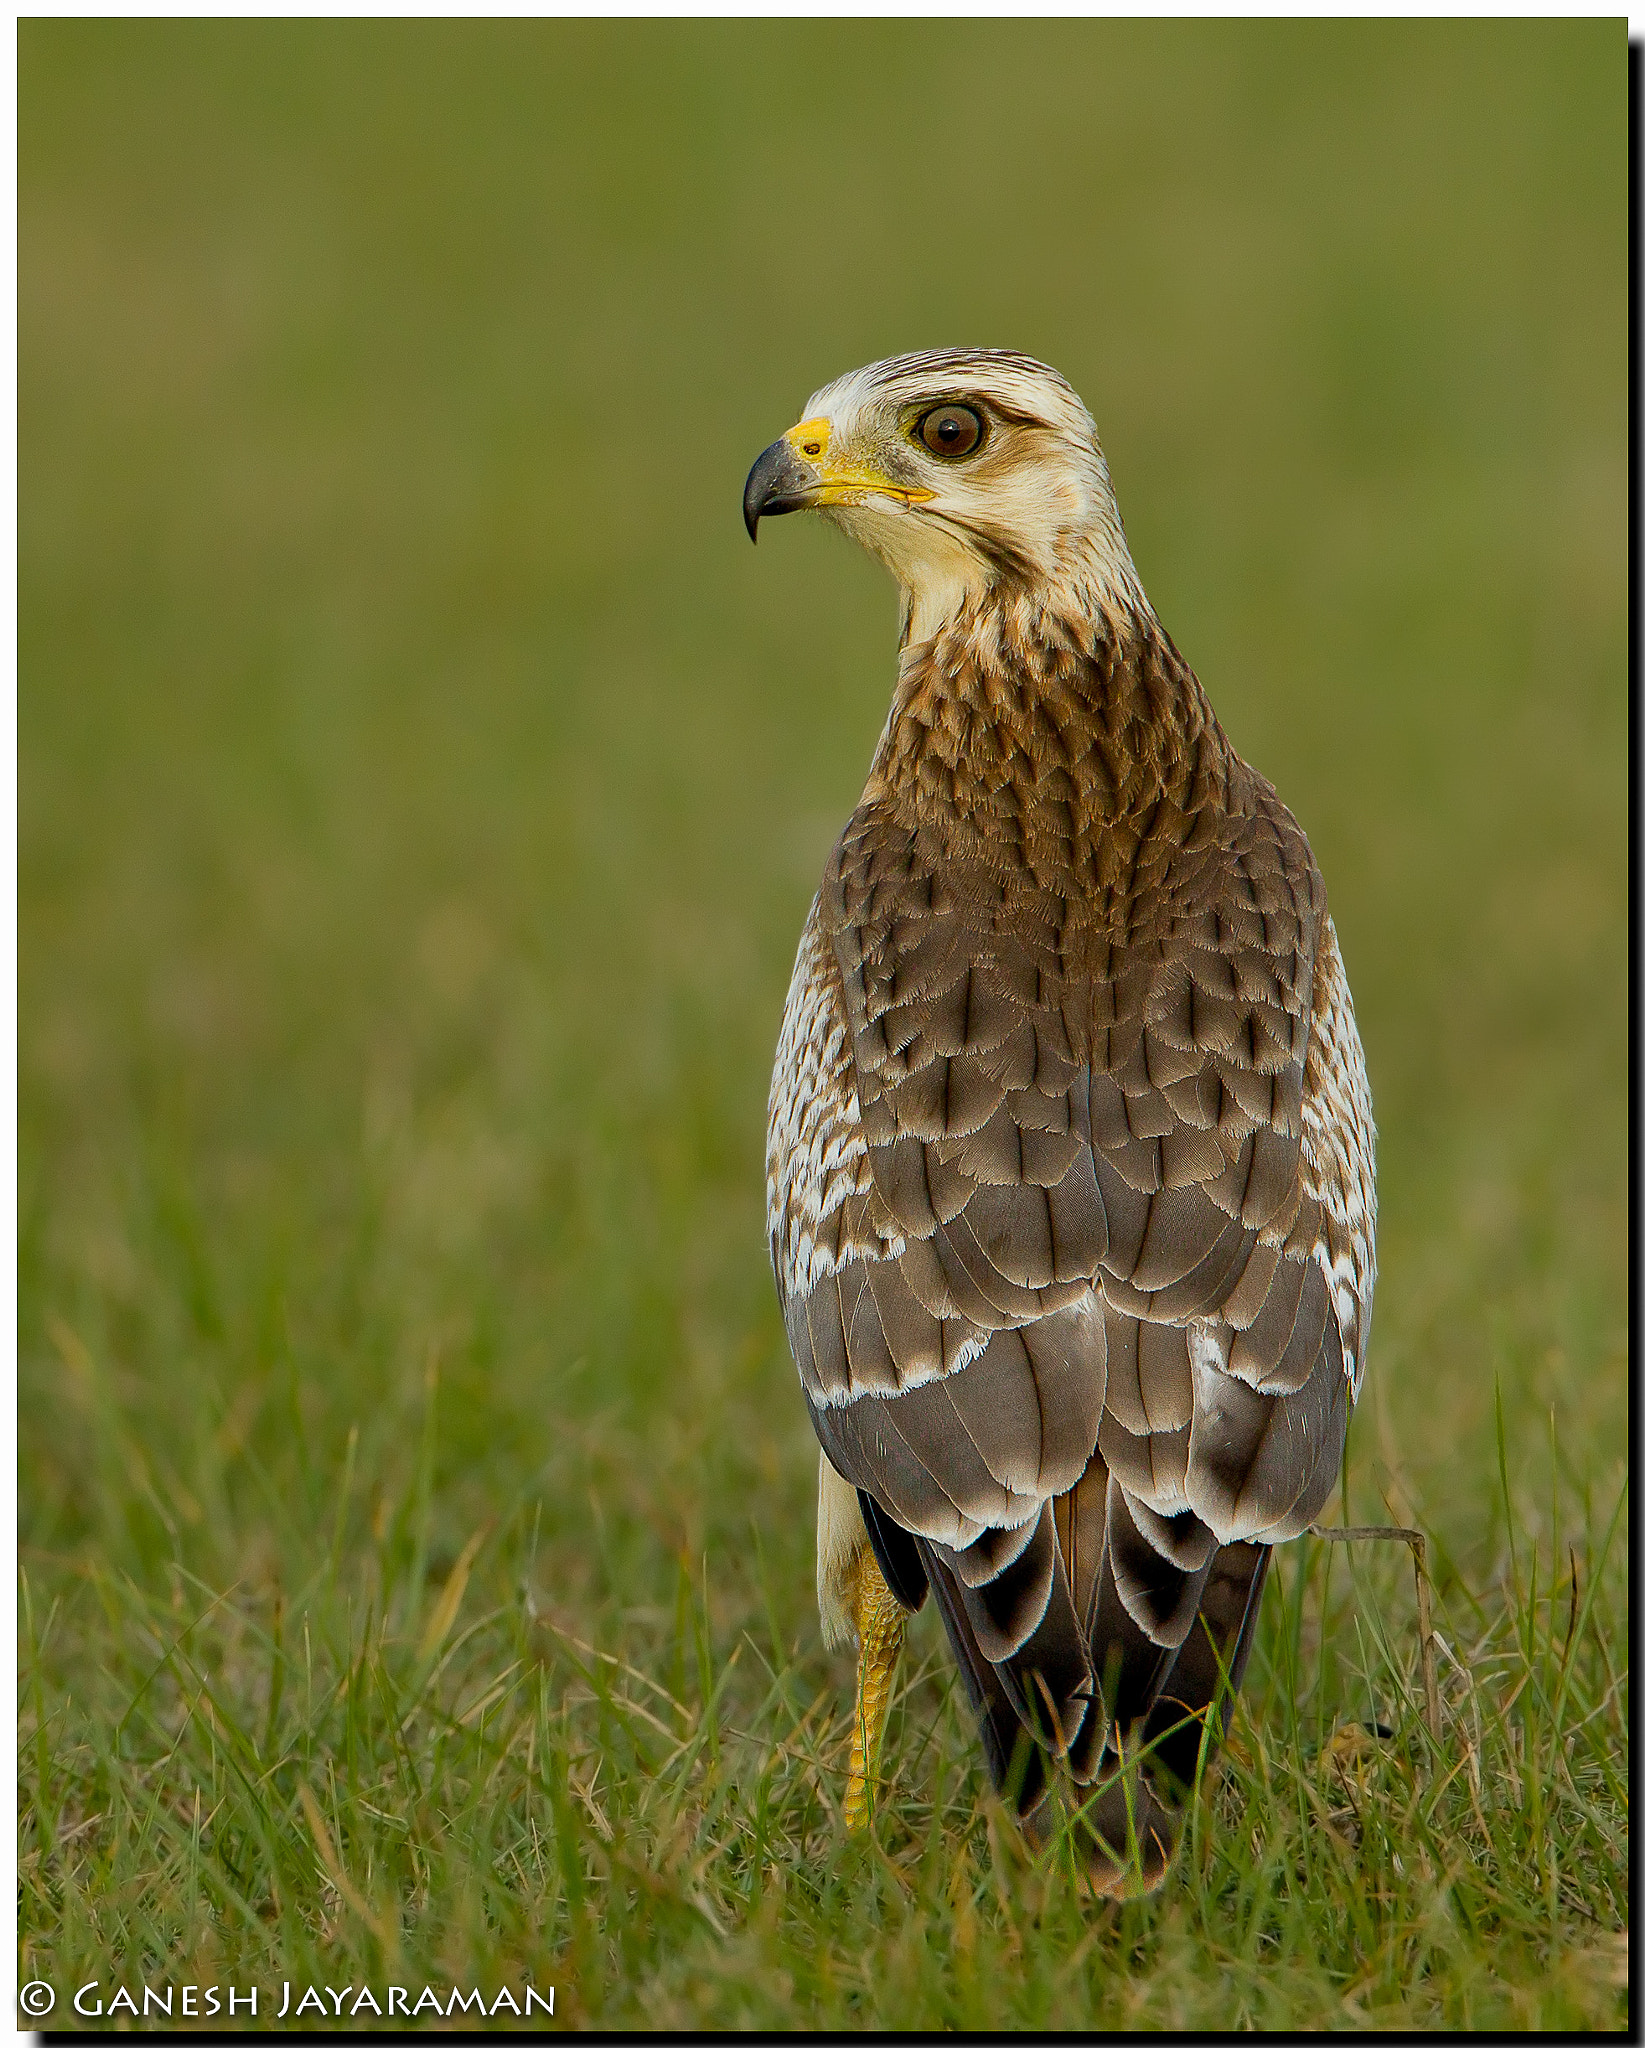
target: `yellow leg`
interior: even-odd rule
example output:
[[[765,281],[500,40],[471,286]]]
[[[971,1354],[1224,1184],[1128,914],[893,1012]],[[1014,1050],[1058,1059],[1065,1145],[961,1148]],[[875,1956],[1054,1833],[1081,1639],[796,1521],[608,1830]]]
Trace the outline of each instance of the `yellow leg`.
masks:
[[[849,1778],[844,1805],[846,1830],[854,1833],[866,1828],[892,1683],[906,1625],[906,1613],[885,1582],[871,1548],[861,1553],[853,1608],[859,1641],[858,1681]]]

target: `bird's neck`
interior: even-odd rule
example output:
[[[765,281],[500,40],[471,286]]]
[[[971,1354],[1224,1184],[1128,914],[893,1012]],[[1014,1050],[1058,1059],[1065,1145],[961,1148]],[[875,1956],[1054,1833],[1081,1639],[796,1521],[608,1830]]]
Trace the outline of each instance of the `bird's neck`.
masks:
[[[1208,776],[1225,786],[1233,755],[1197,679],[1146,605],[1056,608],[1019,590],[966,601],[928,640],[904,646],[891,711],[875,757],[864,798],[884,802],[908,825],[935,828],[958,844],[975,838],[1063,845],[1070,858],[1097,833],[1149,812],[1174,791],[1181,798]]]

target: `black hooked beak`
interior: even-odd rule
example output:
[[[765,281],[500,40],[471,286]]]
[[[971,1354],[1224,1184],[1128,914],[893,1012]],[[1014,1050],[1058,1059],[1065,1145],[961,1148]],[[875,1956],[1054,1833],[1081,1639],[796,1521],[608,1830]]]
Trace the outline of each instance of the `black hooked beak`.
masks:
[[[762,516],[773,516],[803,509],[813,502],[818,479],[784,437],[773,443],[757,458],[748,476],[743,497],[743,516],[751,541],[757,541],[757,527]]]

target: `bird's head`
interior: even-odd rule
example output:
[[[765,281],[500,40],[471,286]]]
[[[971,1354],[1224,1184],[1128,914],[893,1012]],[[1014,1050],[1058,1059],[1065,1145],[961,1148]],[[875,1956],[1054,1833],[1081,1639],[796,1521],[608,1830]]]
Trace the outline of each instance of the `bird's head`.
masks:
[[[744,518],[752,539],[763,516],[817,508],[892,569],[904,593],[905,641],[924,641],[968,600],[1002,589],[1073,613],[1144,606],[1091,415],[1061,375],[1030,358],[1001,351],[943,350],[902,356],[849,372],[808,399],[801,421],[757,458],[744,488]]]

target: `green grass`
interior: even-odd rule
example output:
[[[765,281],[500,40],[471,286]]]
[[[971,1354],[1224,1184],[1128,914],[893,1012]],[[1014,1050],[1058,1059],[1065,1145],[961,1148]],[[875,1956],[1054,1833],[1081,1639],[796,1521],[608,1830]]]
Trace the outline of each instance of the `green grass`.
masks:
[[[60,22],[20,32],[20,1974],[55,1982],[280,1983],[555,1984],[558,2018],[598,2025],[1599,2026],[1627,2022],[1627,89],[1621,24],[127,26]],[[766,1078],[798,925],[885,714],[896,609],[879,571],[799,521],[748,549],[737,513],[746,465],[820,382],[875,355],[952,340],[1025,347],[1064,368],[1097,412],[1143,579],[1235,735],[1311,832],[1353,979],[1381,1125],[1382,1263],[1368,1389],[1350,1440],[1348,1519],[1414,1521],[1432,1537],[1443,1723],[1424,1731],[1405,1552],[1300,1543],[1281,1554],[1228,1759],[1158,1897],[1093,1911],[1061,1868],[1030,1863],[991,1804],[932,1616],[914,1627],[876,1843],[839,1835],[850,1668],[820,1651],[811,1586],[815,1457],[764,1262],[760,1163]]]

